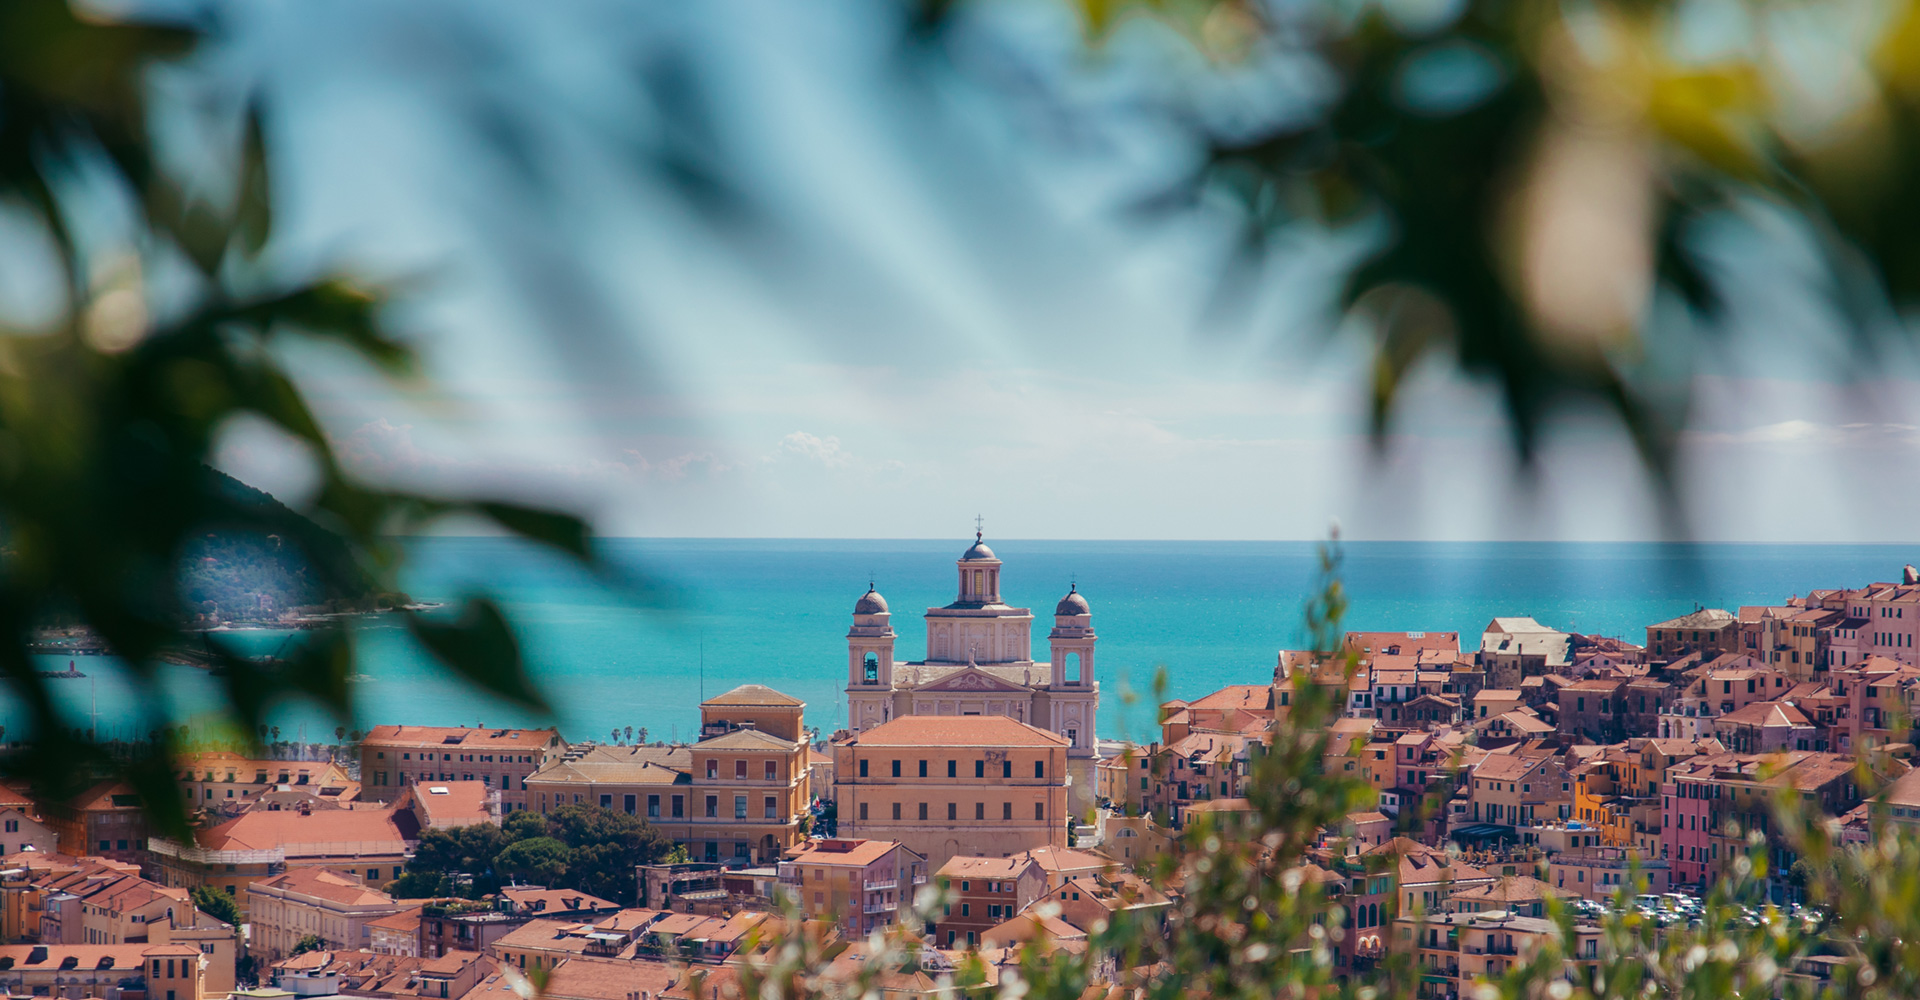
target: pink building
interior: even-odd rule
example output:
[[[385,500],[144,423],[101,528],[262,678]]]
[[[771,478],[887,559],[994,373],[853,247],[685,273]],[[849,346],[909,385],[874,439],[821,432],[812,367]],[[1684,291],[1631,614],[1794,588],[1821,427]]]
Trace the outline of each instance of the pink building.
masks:
[[[1669,769],[1669,780],[1662,786],[1663,802],[1663,844],[1670,862],[1670,878],[1674,885],[1705,886],[1707,874],[1717,859],[1711,841],[1716,787],[1700,779],[1712,777],[1715,762],[1730,755],[1703,755]]]

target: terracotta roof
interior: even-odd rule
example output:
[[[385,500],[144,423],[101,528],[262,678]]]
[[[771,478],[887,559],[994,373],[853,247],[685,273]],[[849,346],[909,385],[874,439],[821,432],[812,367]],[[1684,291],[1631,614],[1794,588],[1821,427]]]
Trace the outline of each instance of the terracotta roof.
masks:
[[[702,706],[800,707],[804,707],[805,702],[761,684],[746,684],[704,702]]]
[[[879,860],[896,849],[906,850],[915,857],[920,856],[895,841],[869,840],[830,839],[812,842],[809,846],[791,859],[792,863],[828,866],[859,867],[863,868]]]
[[[851,737],[853,743],[866,746],[935,747],[1064,747],[1069,745],[1065,737],[998,715],[974,716],[902,716]]]
[[[1271,698],[1271,685],[1230,685],[1189,703],[1189,707],[1197,709],[1263,708],[1269,705]]]
[[[552,1000],[628,1000],[637,992],[657,997],[688,978],[689,970],[672,966],[664,962],[644,960],[612,960],[578,957],[567,959],[551,970],[540,996]],[[715,997],[722,995],[714,988],[720,980],[716,977],[700,995]],[[518,994],[500,1000],[519,1000]],[[469,999],[476,997],[477,990],[468,994]],[[709,974],[718,970],[700,969]]]
[[[118,970],[137,971],[143,968],[145,954],[150,950],[157,950],[163,956],[176,953],[173,946],[153,946],[143,942],[117,945],[0,945],[0,959],[11,959],[11,973],[16,975],[27,970],[58,970],[69,957],[75,959],[75,970],[84,972]],[[39,961],[30,961],[35,951],[44,948],[44,958]]]
[[[575,781],[604,783],[668,785],[690,781],[692,768],[691,748],[684,746],[661,747],[649,746],[602,746],[594,746],[583,753],[569,751],[569,757],[553,760],[529,776],[528,780]]]
[[[1016,879],[1029,870],[1039,868],[1032,858],[1022,855],[1003,858],[958,855],[951,858],[939,868],[935,874],[953,879]]]
[[[288,847],[290,856],[315,856],[345,845],[389,845],[396,852],[405,850],[405,842],[417,838],[417,831],[411,831],[412,817],[407,815],[403,824],[395,810],[342,810],[315,810],[307,815],[295,810],[251,811],[196,835],[199,846],[217,850],[265,850]]]
[[[257,881],[248,887],[248,891],[279,890],[323,899],[344,905],[359,906],[393,904],[395,900],[390,895],[371,888],[358,878],[319,868],[299,868]]]
[[[558,742],[558,729],[490,729],[486,728],[379,725],[369,730],[362,742],[366,745],[441,747],[454,746],[492,750],[510,748],[536,750]]]
[[[492,787],[477,781],[441,781],[420,783],[408,786],[413,802],[422,814],[427,826],[439,828],[497,822],[497,817],[489,806]]]
[[[415,906],[370,922],[367,926],[396,931],[417,932],[423,907]]]
[[[765,751],[785,753],[794,752],[801,744],[788,741],[766,732],[755,729],[736,729],[725,734],[700,741],[696,746],[697,749],[720,749],[750,751]]]
[[[1647,627],[1658,629],[1712,629],[1724,627],[1737,621],[1734,615],[1722,609],[1710,609],[1699,610],[1683,616],[1657,623]]]
[[[620,909],[618,903],[575,890],[568,890],[509,886],[501,888],[500,893],[518,909],[531,913],[552,913],[583,910],[608,911]]]
[[[1049,874],[1104,871],[1114,866],[1114,861],[1102,855],[1075,849],[1046,846],[1029,850],[1025,855],[1041,865]]]

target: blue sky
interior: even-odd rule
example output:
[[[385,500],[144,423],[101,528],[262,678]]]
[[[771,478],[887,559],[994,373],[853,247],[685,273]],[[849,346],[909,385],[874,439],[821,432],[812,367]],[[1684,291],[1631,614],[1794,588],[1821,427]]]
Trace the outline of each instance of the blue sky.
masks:
[[[1661,530],[1636,460],[1602,420],[1574,415],[1559,423],[1533,485],[1518,482],[1492,395],[1436,365],[1417,374],[1387,452],[1369,452],[1363,426],[1364,340],[1326,310],[1334,275],[1360,241],[1282,233],[1244,309],[1209,309],[1233,234],[1217,205],[1152,220],[1128,209],[1193,155],[1150,112],[1181,99],[1248,123],[1296,114],[1314,90],[1312,74],[1278,60],[1219,80],[1201,74],[1150,32],[1135,30],[1090,56],[1054,7],[984,4],[933,58],[905,71],[890,4],[709,3],[671,8],[585,3],[530,12],[508,4],[339,2],[238,5],[217,65],[234,79],[257,79],[277,111],[283,259],[338,262],[412,282],[396,318],[421,345],[431,383],[394,388],[325,350],[289,352],[351,468],[374,480],[500,491],[589,511],[604,534],[677,536],[960,537],[980,512],[997,536],[1060,538],[1316,538],[1337,520],[1350,537],[1400,539],[1650,539]],[[1910,539],[1920,433],[1911,362],[1892,356],[1864,383],[1835,363],[1839,347],[1786,238],[1756,238],[1763,225],[1727,241],[1764,244],[1775,279],[1750,288],[1737,349],[1687,364],[1698,399],[1680,466],[1697,537],[1757,541],[1897,541]],[[238,475],[297,501],[305,481],[300,453],[252,425],[228,433],[220,462]],[[662,149],[710,174],[711,188],[659,168]]]

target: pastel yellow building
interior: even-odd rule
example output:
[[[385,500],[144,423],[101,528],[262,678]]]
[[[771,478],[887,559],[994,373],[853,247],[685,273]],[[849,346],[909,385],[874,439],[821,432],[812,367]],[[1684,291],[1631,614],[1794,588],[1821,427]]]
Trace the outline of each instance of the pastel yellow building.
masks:
[[[567,805],[593,805],[642,817],[686,847],[695,860],[771,863],[802,840],[812,798],[812,769],[800,700],[761,685],[745,685],[702,703],[702,740],[694,744],[623,746],[577,745],[526,779],[528,807],[546,814]]]
[[[998,715],[969,716],[904,716],[834,741],[838,821],[848,836],[901,842],[936,868],[955,855],[1003,857],[1040,847],[1066,847],[1069,741],[1063,736]]]

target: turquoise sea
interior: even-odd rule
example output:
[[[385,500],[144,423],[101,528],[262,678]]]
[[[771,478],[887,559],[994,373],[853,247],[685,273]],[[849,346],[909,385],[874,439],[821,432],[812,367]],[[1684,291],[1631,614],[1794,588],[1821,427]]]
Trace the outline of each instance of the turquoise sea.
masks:
[[[852,606],[872,578],[892,606],[900,660],[925,653],[924,609],[954,599],[954,561],[971,541],[614,539],[602,542],[614,566],[656,584],[652,601],[609,587],[545,554],[504,538],[432,538],[415,540],[403,584],[417,599],[448,601],[479,587],[500,595],[519,629],[537,680],[557,707],[556,721],[568,739],[605,739],[613,727],[647,728],[650,739],[684,738],[695,729],[700,698],[749,682],[766,683],[806,700],[808,723],[830,732],[844,723],[845,644]],[[1815,589],[1898,579],[1903,563],[1920,561],[1920,546],[1735,545],[1365,542],[1343,546],[1349,629],[1459,631],[1470,646],[1495,615],[1530,615],[1551,626],[1642,641],[1645,626],[1696,607],[1772,603]],[[1314,542],[1125,542],[988,540],[1004,562],[1003,595],[1036,613],[1036,658],[1045,660],[1046,617],[1073,581],[1092,605],[1102,689],[1101,736],[1150,733],[1153,678],[1164,667],[1170,696],[1195,696],[1226,684],[1270,681],[1277,650],[1301,643],[1301,610],[1317,573]],[[542,720],[461,687],[392,624],[375,618],[361,625],[363,663],[354,728],[380,723],[520,725]],[[97,709],[102,735],[147,731],[112,662],[82,657],[77,664],[91,679],[56,682],[80,716]],[[202,718],[219,709],[216,685],[200,672],[181,667],[167,677],[172,712]],[[287,739],[330,740],[338,722],[302,703],[288,702],[274,719]],[[269,652],[286,638],[281,633],[232,633],[253,648]],[[22,734],[17,710],[0,708],[8,739]]]

